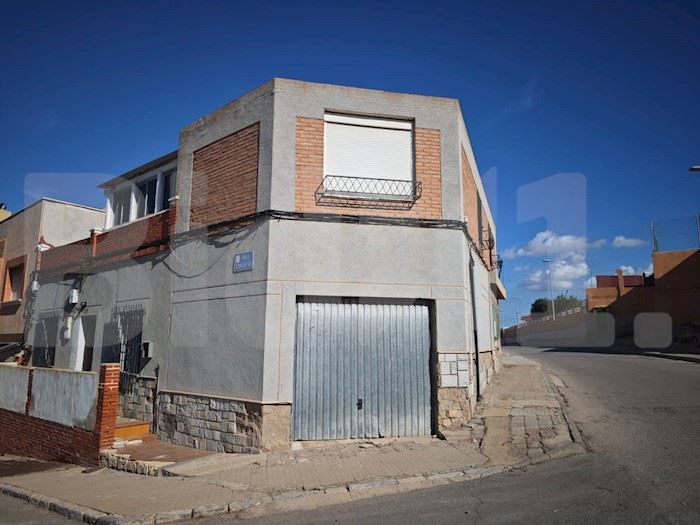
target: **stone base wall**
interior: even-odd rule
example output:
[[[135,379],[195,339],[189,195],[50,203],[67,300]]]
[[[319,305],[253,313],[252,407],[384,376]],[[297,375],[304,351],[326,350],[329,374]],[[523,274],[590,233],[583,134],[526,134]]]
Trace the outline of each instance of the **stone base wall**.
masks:
[[[449,430],[458,428],[469,422],[473,412],[474,402],[470,399],[469,386],[473,380],[470,365],[471,355],[466,353],[438,353],[438,364],[437,417],[439,430]]]
[[[119,416],[136,419],[143,421],[153,422],[154,418],[154,403],[157,384],[157,379],[146,376],[137,378],[128,392],[119,394]]]
[[[460,387],[464,388],[469,385],[470,379],[469,362],[470,358],[469,354],[463,353],[438,353],[439,377],[439,387],[444,388]]]
[[[256,453],[261,449],[290,448],[291,405],[265,405],[253,402],[180,393],[159,392],[157,407],[157,433],[161,439],[173,443],[216,452]]]
[[[496,346],[493,350],[480,352],[479,356],[482,378],[482,384],[484,387],[491,383],[494,377],[500,370],[502,366],[502,352],[500,346]]]
[[[469,397],[469,393],[467,388],[439,388],[437,395],[438,426],[440,431],[449,430],[453,430],[463,426],[469,422],[473,413],[473,404]]]

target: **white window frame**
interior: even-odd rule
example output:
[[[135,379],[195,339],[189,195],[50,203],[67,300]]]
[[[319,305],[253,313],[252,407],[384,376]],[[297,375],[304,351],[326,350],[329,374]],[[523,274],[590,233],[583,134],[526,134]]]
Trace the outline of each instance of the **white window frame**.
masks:
[[[415,161],[415,123],[413,119],[396,117],[354,114],[327,110],[324,113],[324,128],[323,177],[332,176],[346,176],[342,174],[328,173],[328,147],[329,143],[328,136],[328,124],[341,124],[369,128],[375,128],[402,131],[408,131],[410,135],[409,169],[411,178],[405,180],[415,185],[416,180]],[[363,193],[356,195],[342,195],[346,197],[363,199],[370,198],[383,199],[388,197],[382,194]],[[338,191],[331,184],[326,186],[326,192],[330,195],[336,193],[340,196],[343,192]],[[397,200],[402,200],[412,195],[412,190],[404,195],[396,195]],[[367,177],[368,181],[375,178]],[[353,177],[360,179],[365,177]],[[383,180],[395,180],[387,178]],[[380,177],[375,180],[382,180]]]
[[[176,160],[163,167],[144,173],[132,179],[121,182],[105,190],[106,204],[107,210],[105,228],[108,229],[116,228],[138,220],[144,219],[169,209],[162,206],[164,186],[163,181],[166,175],[171,175],[170,188],[170,192],[173,196],[176,185]],[[137,198],[138,186],[152,179],[156,178],[156,183],[155,212],[137,218]],[[115,224],[114,206],[114,195],[119,192],[126,189],[130,192],[130,207],[128,220],[118,225]]]

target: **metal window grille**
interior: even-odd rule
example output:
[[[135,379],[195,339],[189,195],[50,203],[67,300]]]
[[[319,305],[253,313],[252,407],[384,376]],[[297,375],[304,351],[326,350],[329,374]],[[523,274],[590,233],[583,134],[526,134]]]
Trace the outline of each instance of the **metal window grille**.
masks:
[[[421,195],[422,187],[421,182],[401,180],[336,176],[330,175],[325,177],[315,192],[316,205],[356,208],[389,209],[411,209]]]

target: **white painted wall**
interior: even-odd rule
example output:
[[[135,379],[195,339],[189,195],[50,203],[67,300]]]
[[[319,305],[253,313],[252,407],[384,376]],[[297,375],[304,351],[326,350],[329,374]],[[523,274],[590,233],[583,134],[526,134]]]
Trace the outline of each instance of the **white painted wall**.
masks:
[[[32,387],[32,401],[28,415],[69,426],[79,427],[89,431],[93,430],[95,425],[99,378],[99,374],[92,372],[80,372],[68,370],[47,369],[35,368],[33,372]]]
[[[0,364],[0,408],[20,413],[24,413],[25,409],[27,394],[29,373],[29,369],[24,367],[18,367],[13,364]]]

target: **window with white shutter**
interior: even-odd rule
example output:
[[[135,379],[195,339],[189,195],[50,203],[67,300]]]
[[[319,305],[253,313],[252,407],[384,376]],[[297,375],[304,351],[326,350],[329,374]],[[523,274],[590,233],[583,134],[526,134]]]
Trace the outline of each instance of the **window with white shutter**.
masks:
[[[405,198],[414,195],[413,136],[413,121],[349,115],[334,113],[325,113],[324,189],[326,193],[341,193],[347,196],[386,198]]]

